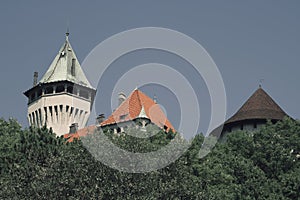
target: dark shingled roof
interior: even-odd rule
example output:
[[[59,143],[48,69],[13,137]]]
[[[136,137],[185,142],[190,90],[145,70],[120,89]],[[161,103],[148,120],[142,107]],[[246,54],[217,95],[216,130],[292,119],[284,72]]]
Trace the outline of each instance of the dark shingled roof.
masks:
[[[232,117],[228,119],[225,123],[226,124],[232,123],[244,120],[259,119],[261,119],[282,120],[287,115],[276,103],[260,86],[254,93],[244,104]]]

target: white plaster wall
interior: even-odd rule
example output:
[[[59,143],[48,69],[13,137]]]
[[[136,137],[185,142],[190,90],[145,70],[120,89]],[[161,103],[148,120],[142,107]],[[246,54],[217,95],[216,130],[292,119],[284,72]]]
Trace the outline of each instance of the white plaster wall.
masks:
[[[89,100],[65,93],[61,94],[45,95],[36,101],[32,103],[28,106],[28,116],[29,124],[33,126],[42,127],[46,122],[47,128],[52,127],[53,131],[59,136],[60,136],[69,132],[69,126],[73,123],[78,123],[78,129],[85,127],[89,117],[90,113],[90,106],[91,102]],[[51,115],[49,107],[52,106],[52,115]],[[71,114],[71,108],[73,108],[73,112]],[[68,112],[66,109],[69,105]],[[55,111],[55,106],[58,108]],[[32,114],[32,113],[34,113],[34,119]],[[78,111],[76,114],[76,110]]]

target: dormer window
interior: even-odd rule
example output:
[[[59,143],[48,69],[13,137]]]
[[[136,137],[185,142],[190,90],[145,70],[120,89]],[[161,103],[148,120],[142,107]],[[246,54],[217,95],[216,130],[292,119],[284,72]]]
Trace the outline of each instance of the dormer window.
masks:
[[[62,58],[65,54],[65,52],[63,50],[61,53]]]
[[[75,76],[75,63],[76,59],[73,58],[72,60],[71,71],[71,75],[74,76]]]
[[[126,113],[125,115],[121,115],[120,118],[120,120],[125,120],[125,119],[127,115]]]

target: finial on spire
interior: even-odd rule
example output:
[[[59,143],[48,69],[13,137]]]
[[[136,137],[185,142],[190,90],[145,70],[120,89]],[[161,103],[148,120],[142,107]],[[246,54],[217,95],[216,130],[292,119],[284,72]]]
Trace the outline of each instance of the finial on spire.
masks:
[[[66,34],[66,40],[68,40],[69,32],[69,28],[67,28],[67,30],[65,34]]]
[[[263,87],[262,86],[262,82],[263,84],[264,79],[260,79],[259,82],[259,88]]]

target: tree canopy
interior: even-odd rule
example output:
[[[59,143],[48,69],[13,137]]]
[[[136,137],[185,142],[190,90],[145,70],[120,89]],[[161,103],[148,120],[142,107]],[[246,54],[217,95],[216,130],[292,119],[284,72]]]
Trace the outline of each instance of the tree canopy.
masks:
[[[14,119],[6,120],[0,118],[0,199],[57,199],[61,198],[74,199],[300,199],[300,123],[287,118],[275,124],[270,123],[255,132],[237,131],[228,135],[225,142],[219,142],[205,158],[199,159],[199,151],[204,138],[201,134],[194,136],[190,148],[177,160],[164,168],[146,173],[127,173],[111,168],[96,160],[86,148],[80,139],[70,143],[61,137],[56,137],[54,133],[45,127],[24,129]],[[154,135],[146,138],[137,138],[128,133],[120,136],[104,131],[105,135],[115,144],[121,148],[134,152],[150,152],[158,149],[174,140],[175,134],[161,131]],[[86,136],[92,139],[97,139],[99,132]],[[152,132],[149,128],[146,132]],[[127,130],[134,132],[139,130]]]

